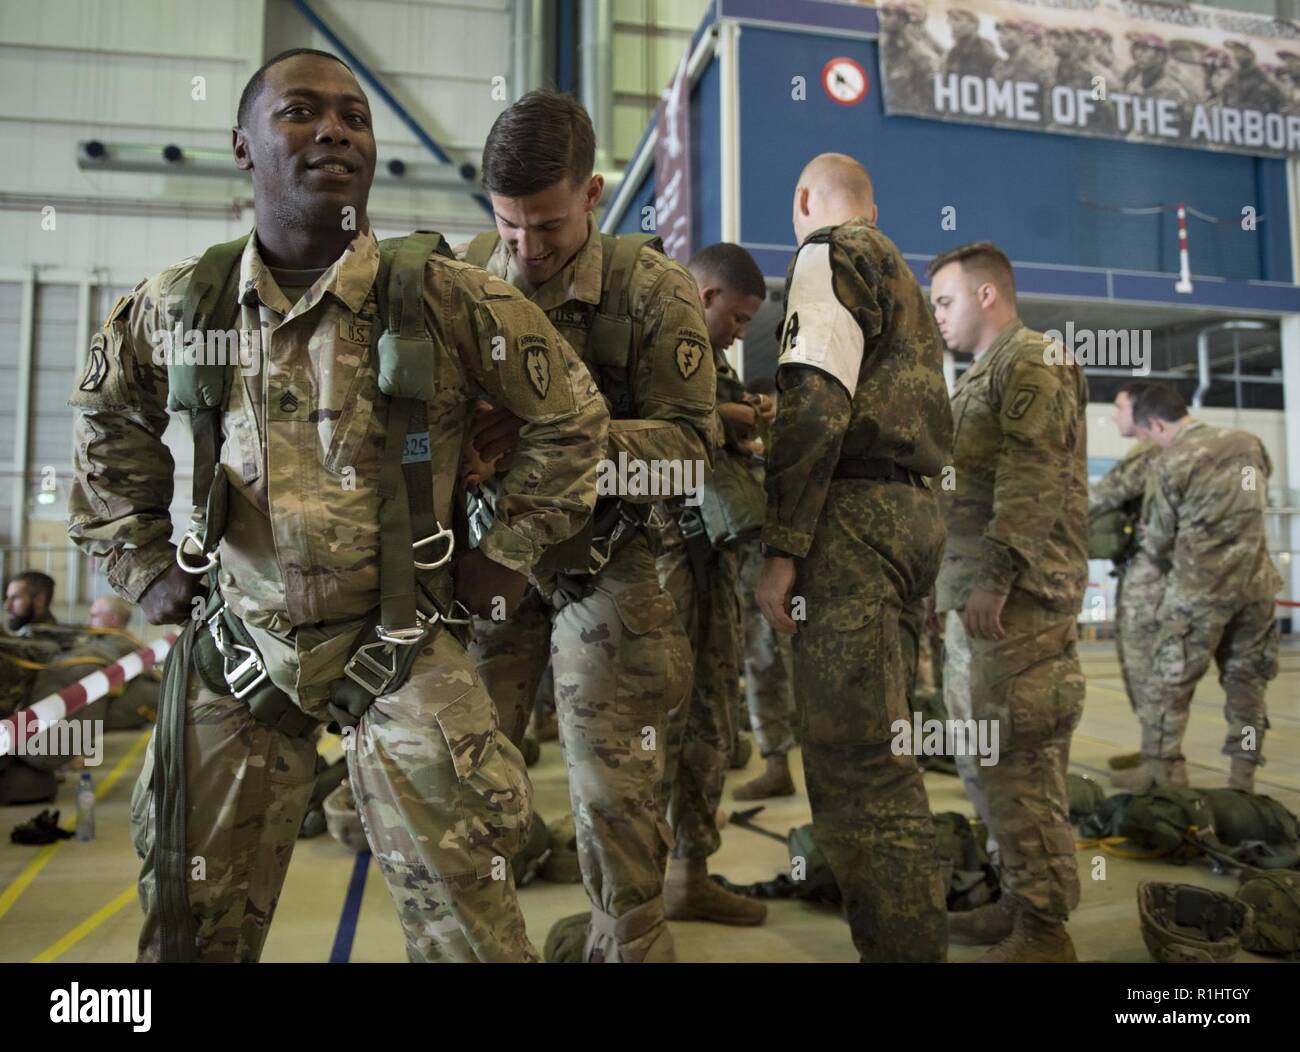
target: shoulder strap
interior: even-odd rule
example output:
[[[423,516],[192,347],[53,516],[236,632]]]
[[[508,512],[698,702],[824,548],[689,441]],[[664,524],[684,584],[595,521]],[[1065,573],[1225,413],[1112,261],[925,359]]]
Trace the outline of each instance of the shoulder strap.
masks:
[[[472,239],[466,251],[465,261],[480,268],[486,268],[496,250],[500,237],[495,231],[480,233]]]
[[[227,491],[224,477],[217,483],[222,442],[221,417],[232,364],[205,360],[187,365],[180,353],[181,348],[173,348],[175,353],[168,360],[168,410],[190,412],[193,447],[192,506],[204,509],[204,534],[199,547],[205,557],[214,550],[225,529]],[[192,271],[182,301],[182,328],[184,333],[233,330],[237,326],[239,264],[250,234],[208,248]]]
[[[631,287],[635,264],[640,252],[647,247],[662,252],[662,241],[655,235],[633,234],[618,236],[602,234],[602,282],[601,299],[592,323],[588,361],[596,366],[626,369],[631,361],[634,335],[631,308]]]

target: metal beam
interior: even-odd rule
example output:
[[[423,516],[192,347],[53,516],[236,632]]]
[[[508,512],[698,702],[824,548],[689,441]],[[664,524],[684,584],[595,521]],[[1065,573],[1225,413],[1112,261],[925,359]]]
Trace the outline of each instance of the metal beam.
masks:
[[[359,78],[372,88],[417,139],[423,145],[439,160],[450,165],[455,163],[452,159],[423,127],[392,94],[385,85],[369,67],[349,46],[335,30],[318,15],[306,0],[290,0],[300,13],[321,33],[355,71]],[[488,215],[492,215],[492,209],[486,198],[474,188],[473,196]],[[465,176],[463,165],[458,171],[462,183],[473,186],[473,175]],[[469,170],[474,172],[474,166],[470,165]]]
[[[25,275],[22,289],[16,384],[16,403],[14,427],[14,440],[10,544],[21,549],[27,541],[27,479],[31,432],[31,402],[35,339],[34,326],[36,274],[34,268]]]

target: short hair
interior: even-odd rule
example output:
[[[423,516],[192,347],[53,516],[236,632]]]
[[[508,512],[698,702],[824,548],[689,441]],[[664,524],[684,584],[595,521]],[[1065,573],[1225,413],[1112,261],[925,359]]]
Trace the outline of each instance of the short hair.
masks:
[[[774,395],[777,390],[775,376],[758,376],[747,381],[745,385],[747,391],[752,394],[761,395]]]
[[[483,151],[481,183],[486,191],[516,198],[536,194],[564,180],[573,188],[591,178],[595,157],[595,137],[590,115],[573,95],[546,90],[536,90],[527,93],[497,116],[488,134]]]
[[[993,242],[983,241],[959,246],[933,258],[926,269],[927,277],[932,279],[939,270],[952,263],[960,263],[963,271],[979,279],[981,283],[987,281],[993,283],[1008,301],[1014,305],[1016,298],[1016,287],[1013,267],[1007,255]]]
[[[47,602],[52,602],[54,594],[55,582],[51,576],[39,571],[24,571],[13,576],[8,583],[21,582],[29,586],[36,595],[43,595]]]
[[[1137,393],[1133,400],[1132,414],[1135,423],[1144,427],[1149,426],[1151,419],[1158,419],[1168,423],[1175,423],[1188,415],[1188,408],[1182,396],[1173,388],[1163,383],[1155,382],[1147,382]]]
[[[767,293],[766,281],[755,260],[745,249],[733,243],[721,242],[706,247],[695,254],[688,263],[688,268],[697,278],[706,277],[716,280],[720,285],[732,292],[765,300]]]
[[[321,50],[309,48],[294,48],[280,52],[268,60],[257,70],[253,73],[242,91],[237,108],[237,125],[243,127],[248,116],[248,112],[259,96],[268,70],[286,60],[301,55],[311,55],[326,58],[337,62],[355,76],[351,68],[338,56]]]
[[[1128,396],[1131,402],[1135,399],[1142,389],[1153,382],[1148,380],[1136,379],[1127,382],[1119,386],[1116,390],[1116,397],[1122,394]]]

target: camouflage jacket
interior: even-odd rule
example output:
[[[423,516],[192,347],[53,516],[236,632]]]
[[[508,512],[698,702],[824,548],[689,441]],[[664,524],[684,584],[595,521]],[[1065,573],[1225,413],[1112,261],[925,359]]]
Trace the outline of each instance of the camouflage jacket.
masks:
[[[1124,92],[1150,97],[1169,99],[1190,106],[1196,104],[1196,93],[1189,83],[1169,68],[1164,69],[1153,79],[1148,82],[1145,72],[1139,66],[1133,65],[1125,72],[1121,86]]]
[[[379,392],[370,336],[377,319],[378,244],[370,231],[360,233],[296,304],[287,303],[250,237],[239,266],[240,329],[257,337],[252,368],[233,369],[224,408],[221,465],[230,483],[228,524],[218,550],[222,588],[232,609],[251,626],[286,637],[299,626],[339,624],[362,618],[379,603],[379,491],[388,397]],[[607,413],[585,368],[538,310],[509,285],[463,263],[434,257],[425,267],[426,320],[435,342],[436,393],[427,406],[435,514],[449,524],[462,442],[479,388],[525,421],[512,469],[502,478],[497,521],[482,543],[485,554],[504,566],[526,574],[547,547],[574,534],[594,507],[597,460],[605,439]],[[197,260],[188,259],[141,283],[115,307],[93,343],[87,369],[70,402],[76,408],[75,477],[70,499],[70,535],[83,551],[104,559],[109,580],[118,593],[133,603],[172,561],[173,461],[161,438],[167,426],[168,373],[154,338],[180,318],[179,296]],[[541,355],[547,368],[528,369]]]
[[[1155,459],[1160,452],[1160,448],[1150,441],[1143,440],[1134,444],[1120,461],[1115,464],[1091,490],[1089,496],[1089,514],[1093,516],[1118,509],[1142,497]]]
[[[1217,602],[1235,604],[1274,598],[1284,584],[1267,550],[1264,514],[1271,463],[1260,439],[1247,432],[1214,427],[1194,420],[1180,429],[1172,444],[1155,462],[1145,493],[1141,550],[1169,573],[1166,602],[1196,606]]]
[[[716,372],[698,291],[692,277],[682,266],[658,252],[646,248],[639,254],[629,296],[635,345],[632,375],[594,365],[597,356],[589,345],[589,331],[602,291],[603,245],[598,227],[590,219],[588,241],[562,270],[538,288],[531,288],[521,276],[506,241],[500,240],[485,269],[522,290],[586,362],[593,365],[592,373],[608,401],[615,401],[611,381],[630,393],[631,413],[612,412],[605,455],[614,461],[623,452],[629,460],[650,462],[703,460],[708,465],[720,437],[715,419]],[[648,495],[626,497],[632,503],[652,503],[660,498]]]
[[[839,226],[816,231],[807,238],[790,264],[786,285],[786,314],[782,325],[778,380],[782,391],[766,464],[767,515],[763,543],[798,557],[807,555],[837,465],[844,457],[889,461],[927,477],[937,475],[948,457],[952,439],[952,419],[944,383],[942,343],[922,289],[898,248],[874,225],[860,217]]]
[[[1045,337],[1014,321],[956,382],[952,401],[955,429],[952,476],[939,489],[948,531],[943,563],[935,589],[939,611],[962,609],[974,589],[1006,594],[1012,587],[1029,594],[1047,607],[1064,612],[1077,612],[1087,581],[1087,543],[1086,380],[1081,366],[1047,364]]]
[[[978,35],[959,40],[948,50],[943,63],[943,72],[947,74],[968,75],[985,78],[990,76],[998,60],[997,52],[990,41]]]

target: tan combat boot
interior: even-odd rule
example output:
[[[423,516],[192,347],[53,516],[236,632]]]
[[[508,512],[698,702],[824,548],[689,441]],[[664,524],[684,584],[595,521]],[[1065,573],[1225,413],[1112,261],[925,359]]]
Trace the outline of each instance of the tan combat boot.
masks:
[[[993,945],[1001,942],[1009,937],[1013,932],[1015,911],[1009,898],[1004,897],[996,902],[987,904],[970,911],[948,913],[948,929],[950,942],[963,946]]]
[[[1147,757],[1142,766],[1126,771],[1120,771],[1111,775],[1111,782],[1118,789],[1129,792],[1142,792],[1158,786],[1168,785],[1185,788],[1189,785],[1185,760],[1164,760]]]
[[[1108,758],[1107,763],[1109,768],[1113,770],[1129,770],[1137,767],[1141,765],[1143,761],[1143,757],[1140,751],[1132,753],[1121,754]]]
[[[762,924],[766,917],[767,910],[764,904],[729,891],[709,878],[706,860],[672,858],[669,864],[664,897],[666,917],[671,920],[684,921],[701,921],[740,926],[752,926]]]
[[[737,787],[733,793],[733,798],[738,801],[747,801],[778,797],[795,796],[796,790],[790,771],[788,755],[784,753],[775,753],[765,758],[766,766],[764,772],[749,782]]]
[[[1011,935],[980,957],[976,963],[1077,963],[1074,946],[1063,922],[1044,920],[1023,909],[1014,912],[1014,926]]]
[[[1228,784],[1229,788],[1254,793],[1255,773],[1257,765],[1254,761],[1242,756],[1234,756],[1231,761],[1231,766]]]

